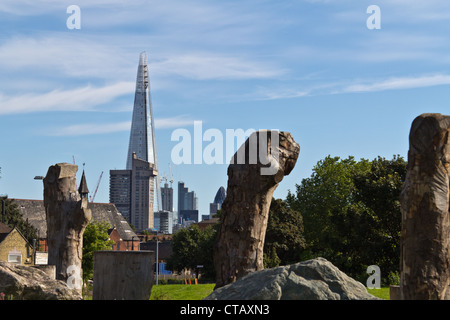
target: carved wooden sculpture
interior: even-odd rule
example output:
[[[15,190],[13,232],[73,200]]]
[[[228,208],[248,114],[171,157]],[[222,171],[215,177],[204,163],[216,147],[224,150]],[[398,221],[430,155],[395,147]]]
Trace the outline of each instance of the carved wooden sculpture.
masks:
[[[295,142],[290,133],[274,131],[259,131],[252,134],[235,154],[228,168],[228,178],[227,195],[222,207],[222,219],[217,241],[214,250],[214,262],[216,273],[216,288],[226,285],[251,272],[263,269],[263,250],[269,210],[274,191],[285,175],[289,174],[295,166],[300,150],[299,145]]]
[[[401,279],[400,290],[402,299],[445,299],[449,286],[450,250],[449,190],[450,150],[450,117],[439,114],[422,114],[413,121],[409,138],[408,167],[406,179],[401,196],[402,228],[401,239]]]
[[[92,216],[91,210],[87,208],[88,204],[88,199],[84,193],[82,198],[77,190],[76,179],[76,174],[78,166],[66,163],[61,163],[49,167],[46,177],[44,179],[44,204],[46,212],[47,226],[48,252],[48,265],[56,265],[56,279],[65,281],[72,288],[80,289],[81,279],[81,269],[83,238],[84,231]],[[83,185],[79,187],[81,193],[83,189]]]

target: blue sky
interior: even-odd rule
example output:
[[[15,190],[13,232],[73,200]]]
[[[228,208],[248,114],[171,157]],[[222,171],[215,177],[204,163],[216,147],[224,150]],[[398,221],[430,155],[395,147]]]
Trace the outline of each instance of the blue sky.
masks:
[[[282,198],[304,178],[310,176],[312,167],[327,155],[373,159],[379,155],[390,159],[395,153],[407,157],[409,127],[415,117],[426,112],[450,114],[450,3],[443,1],[391,0],[387,1],[307,0],[277,1],[251,0],[229,1],[201,0],[149,1],[88,0],[62,1],[0,0],[0,134],[1,138],[0,165],[2,169],[0,192],[12,198],[42,199],[42,181],[32,180],[35,175],[45,175],[49,166],[61,162],[76,162],[80,167],[84,164],[90,190],[94,192],[100,173],[104,172],[94,201],[109,202],[109,169],[125,169],[137,67],[140,51],[148,54],[160,171],[168,175],[171,166],[176,191],[176,182],[181,180],[198,194],[200,213],[206,214],[217,190],[227,184],[226,165],[171,165],[171,151],[177,143],[170,138],[174,129],[185,128],[193,133],[193,121],[202,121],[204,131],[211,128],[225,133],[225,129],[276,129],[290,132],[302,148],[295,170],[279,184],[274,196]],[[68,18],[67,7],[74,4],[81,8],[81,29],[68,29],[66,23]],[[371,16],[366,11],[370,5],[378,5],[381,12],[381,29],[369,30],[365,21]]]

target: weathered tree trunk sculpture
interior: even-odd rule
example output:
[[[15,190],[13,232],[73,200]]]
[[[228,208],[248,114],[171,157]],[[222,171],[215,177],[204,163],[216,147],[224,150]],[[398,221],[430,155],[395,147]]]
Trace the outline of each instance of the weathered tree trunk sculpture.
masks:
[[[228,168],[228,178],[227,195],[222,207],[222,219],[218,236],[214,249],[214,262],[216,273],[216,288],[226,285],[251,272],[263,269],[263,250],[269,210],[270,205],[274,191],[285,175],[289,174],[295,166],[300,150],[299,145],[295,142],[290,133],[264,130],[253,133],[235,154]]]
[[[406,179],[401,196],[401,210],[402,214],[400,283],[401,299],[428,300],[444,300],[449,287],[450,263],[449,179],[450,161],[450,117],[439,114],[422,114],[415,119],[412,124],[409,139],[408,166]]]
[[[88,202],[87,197],[81,198],[77,190],[76,179],[76,174],[78,166],[66,163],[61,163],[49,167],[46,177],[44,179],[44,204],[46,212],[47,226],[48,252],[48,265],[56,265],[56,279],[65,281],[72,288],[81,289],[81,271],[83,236],[84,231],[92,216],[91,210],[87,208]]]

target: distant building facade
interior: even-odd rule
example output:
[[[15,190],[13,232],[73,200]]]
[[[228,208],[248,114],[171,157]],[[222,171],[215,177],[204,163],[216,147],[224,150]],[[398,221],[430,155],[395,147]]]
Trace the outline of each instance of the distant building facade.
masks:
[[[110,182],[109,199],[110,203],[114,203],[117,208],[122,214],[127,221],[131,222],[131,179],[132,179],[131,175],[132,171],[130,170],[110,170]]]
[[[174,208],[173,201],[173,188],[171,187],[169,187],[168,183],[165,183],[163,188],[162,186],[161,189],[161,198],[162,210],[165,211],[173,212]]]
[[[4,261],[20,265],[34,265],[34,251],[32,246],[25,238],[17,228],[11,228],[7,225],[1,222],[0,223],[0,261]]]
[[[155,227],[158,231],[159,232],[165,234],[171,234],[173,231],[173,212],[169,211],[161,210],[162,211],[155,212]]]
[[[189,191],[189,189],[185,186],[184,182],[178,182],[178,209],[179,223],[183,223],[183,221],[189,220],[193,221],[198,222],[198,200],[194,191]],[[196,213],[197,216],[195,216],[195,211]]]
[[[132,162],[132,170],[110,170],[110,202],[115,204],[121,213],[125,212],[124,217],[139,231],[154,229],[154,207],[155,179],[157,172],[152,164],[146,161],[137,158],[135,153]]]
[[[226,192],[224,187],[222,185],[217,192],[215,196],[214,201],[213,203],[210,203],[210,212],[209,217],[210,219],[214,217],[212,216],[217,213],[217,210],[221,209],[223,203],[226,197]]]
[[[183,223],[187,221],[191,221],[196,223],[199,222],[198,219],[199,211],[197,210],[181,210],[180,214],[181,222]]]

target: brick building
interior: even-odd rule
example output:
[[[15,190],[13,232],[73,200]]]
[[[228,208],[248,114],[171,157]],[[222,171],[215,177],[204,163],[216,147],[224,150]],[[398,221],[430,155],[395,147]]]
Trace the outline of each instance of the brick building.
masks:
[[[92,221],[103,222],[107,222],[111,228],[108,232],[111,240],[112,240],[116,243],[111,250],[140,250],[140,240],[131,227],[114,205],[110,203],[94,203],[90,202],[88,205],[92,213]],[[34,226],[38,231],[39,240],[37,241],[36,248],[37,252],[48,252],[47,241],[47,225],[44,205],[42,200],[17,199],[13,199],[22,215],[23,219],[28,219],[28,222]]]
[[[17,228],[11,228],[5,224],[0,222],[0,261],[5,261],[22,265],[34,265],[34,260],[33,255],[34,251],[33,248]]]

